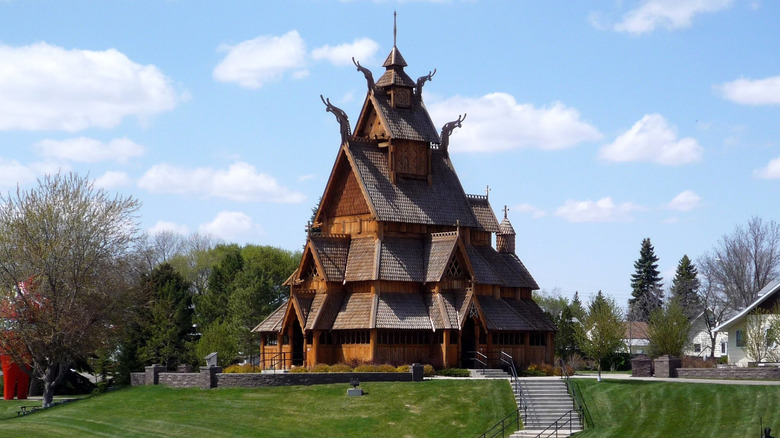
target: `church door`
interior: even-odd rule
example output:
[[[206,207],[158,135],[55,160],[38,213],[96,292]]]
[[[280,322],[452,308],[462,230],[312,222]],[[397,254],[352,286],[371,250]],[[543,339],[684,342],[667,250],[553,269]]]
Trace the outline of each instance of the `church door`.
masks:
[[[292,349],[292,365],[297,366],[303,365],[304,361],[304,351],[305,345],[304,336],[301,327],[296,317],[293,326]]]
[[[474,354],[476,350],[475,325],[473,318],[467,318],[463,326],[461,333],[461,367],[467,368],[471,368],[475,367],[473,360]]]

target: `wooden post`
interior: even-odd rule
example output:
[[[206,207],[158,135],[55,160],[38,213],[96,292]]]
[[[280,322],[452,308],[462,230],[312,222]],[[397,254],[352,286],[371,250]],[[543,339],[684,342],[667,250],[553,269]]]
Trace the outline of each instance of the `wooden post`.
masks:
[[[370,332],[370,349],[369,356],[370,354],[369,362],[374,361],[376,360],[377,354],[376,356],[377,346],[377,333],[378,335],[377,329],[371,329]]]
[[[320,330],[314,330],[312,337],[312,342],[307,358],[308,366],[313,367],[318,361],[319,339],[320,334]]]
[[[441,346],[443,358],[443,364],[444,368],[450,368],[451,366],[449,362],[448,351],[449,351],[449,347],[451,332],[448,330],[443,330],[443,345]]]

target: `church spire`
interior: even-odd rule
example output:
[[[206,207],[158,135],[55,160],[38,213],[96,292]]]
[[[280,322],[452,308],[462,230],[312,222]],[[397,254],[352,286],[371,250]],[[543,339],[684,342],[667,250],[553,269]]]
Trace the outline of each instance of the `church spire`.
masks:
[[[507,217],[509,209],[505,204],[503,211],[504,211],[504,217],[499,226],[499,231],[496,235],[496,250],[500,253],[515,253],[515,243],[516,233]]]

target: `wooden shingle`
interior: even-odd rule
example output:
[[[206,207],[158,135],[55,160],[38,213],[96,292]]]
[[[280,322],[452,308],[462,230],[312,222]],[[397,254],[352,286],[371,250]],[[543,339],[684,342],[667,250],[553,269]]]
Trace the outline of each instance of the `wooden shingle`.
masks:
[[[282,323],[290,302],[286,301],[276,309],[264,320],[252,329],[251,331],[256,333],[263,332],[280,332],[282,328]]]
[[[432,329],[431,317],[429,317],[428,308],[425,304],[422,294],[384,293],[379,294],[376,317],[376,328],[385,329]]]
[[[336,317],[332,325],[332,330],[369,329],[370,325],[373,303],[373,295],[369,293],[346,293]]]

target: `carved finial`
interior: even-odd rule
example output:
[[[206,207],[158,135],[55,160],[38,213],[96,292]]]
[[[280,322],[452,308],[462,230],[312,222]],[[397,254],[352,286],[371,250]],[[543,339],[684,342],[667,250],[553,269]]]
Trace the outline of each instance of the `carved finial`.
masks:
[[[486,199],[489,199],[489,193],[491,190],[489,186],[490,185],[487,185],[485,190],[486,194]]]
[[[504,219],[507,219],[508,217],[508,213],[509,209],[506,204],[503,209],[504,213]]]
[[[441,135],[441,142],[440,149],[444,151],[448,151],[449,138],[452,133],[456,127],[461,127],[462,122],[465,120],[467,114],[464,113],[463,117],[459,116],[457,120],[446,123],[442,128]]]
[[[329,99],[325,99],[321,94],[321,99],[326,106],[326,111],[333,113],[337,120],[340,125],[340,131],[342,139],[342,143],[346,142],[351,135],[351,131],[347,115],[343,110],[335,106],[330,103]]]
[[[421,97],[422,93],[422,89],[425,83],[426,82],[432,80],[432,78],[435,74],[436,73],[436,69],[434,69],[431,73],[429,70],[429,74],[419,77],[416,82],[416,92],[418,97]]]
[[[394,27],[393,31],[394,37],[394,42],[393,46],[396,47],[397,33],[397,11],[394,11]]]
[[[352,57],[353,64],[357,67],[357,70],[363,73],[365,77],[369,91],[373,91],[375,88],[375,83],[372,72],[368,69],[360,65],[361,64]]]

